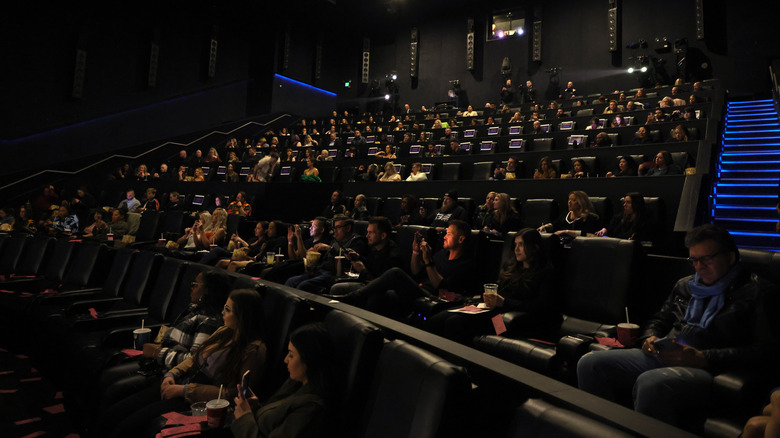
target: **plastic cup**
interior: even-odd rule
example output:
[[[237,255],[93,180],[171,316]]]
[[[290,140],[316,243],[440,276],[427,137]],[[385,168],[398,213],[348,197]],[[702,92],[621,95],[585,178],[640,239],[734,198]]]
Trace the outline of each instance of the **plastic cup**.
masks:
[[[269,266],[270,265],[274,264],[275,258],[275,253],[273,252],[267,252],[266,257],[266,262]]]
[[[275,263],[280,263],[284,261],[284,254],[275,254]]]
[[[197,402],[192,404],[191,405],[191,415],[194,416],[203,416],[207,414],[206,402]]]
[[[629,347],[635,344],[638,340],[640,327],[636,324],[630,323],[619,323],[617,326],[617,337],[619,342],[624,346]]]
[[[484,284],[484,294],[487,295],[497,295],[497,293],[498,285],[493,283],[487,283],[489,284]]]
[[[229,402],[225,399],[215,399],[206,403],[206,407],[207,423],[210,428],[219,428],[224,426]]]
[[[343,274],[343,268],[346,258],[345,256],[336,256],[335,258],[336,270],[336,277],[341,277]]]
[[[105,236],[107,237],[107,241],[112,241],[114,240],[114,236],[113,233],[109,233]]]
[[[213,243],[211,244],[210,245],[210,250],[214,250],[217,246],[218,245]]]
[[[166,239],[162,238],[160,239],[158,239],[157,247],[165,247],[167,243]]]
[[[136,350],[142,350],[145,343],[150,342],[151,338],[151,329],[147,328],[138,328],[133,331],[134,346]]]

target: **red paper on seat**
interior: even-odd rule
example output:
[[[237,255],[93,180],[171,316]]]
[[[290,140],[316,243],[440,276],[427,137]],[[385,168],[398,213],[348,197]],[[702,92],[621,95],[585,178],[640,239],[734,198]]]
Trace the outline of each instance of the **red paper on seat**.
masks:
[[[98,319],[98,314],[96,310],[97,309],[91,308],[90,307],[89,312],[93,319]]]
[[[48,407],[43,408],[43,410],[51,414],[56,414],[60,413],[65,412],[65,408],[63,404],[62,403]]]
[[[507,331],[506,327],[503,320],[503,314],[499,314],[491,318],[494,328],[496,332],[496,335],[500,335],[503,333]]]
[[[186,436],[192,434],[192,432],[201,432],[201,427],[200,422],[196,424],[191,424],[180,426],[168,428],[161,430],[160,435],[163,437]]]
[[[131,349],[125,349],[120,351],[130,357],[135,357],[143,354],[143,351],[139,350]]]
[[[613,338],[605,337],[601,337],[595,336],[596,341],[600,344],[616,348],[624,348],[624,347],[617,339]]]

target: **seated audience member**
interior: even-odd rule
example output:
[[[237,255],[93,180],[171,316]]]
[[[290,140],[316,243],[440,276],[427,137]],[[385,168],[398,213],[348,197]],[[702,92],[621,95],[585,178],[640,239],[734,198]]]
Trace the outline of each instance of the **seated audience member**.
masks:
[[[323,149],[320,153],[316,158],[316,161],[324,161],[322,162],[329,161],[333,161],[333,160],[329,155],[329,153],[327,149]]]
[[[397,245],[392,239],[392,226],[388,218],[377,216],[369,219],[366,236],[369,249],[368,254],[361,254],[350,250],[345,255],[350,263],[352,272],[358,274],[357,281],[337,283],[330,288],[330,293],[336,295],[344,295],[361,287],[390,269],[397,267],[402,267],[402,258]],[[344,265],[342,268],[345,272],[349,269]]]
[[[693,108],[689,107],[686,107],[683,111],[683,117],[684,121],[692,121],[697,119],[698,118],[696,112]]]
[[[167,201],[164,209],[167,211],[174,211],[183,209],[183,202],[179,193],[175,191],[169,193],[168,201]]]
[[[112,434],[105,433],[100,436],[125,437],[135,437],[142,436],[150,421],[166,412],[188,410],[192,402],[214,400],[223,387],[222,397],[229,398],[235,397],[244,372],[250,369],[249,380],[251,386],[256,386],[262,373],[266,355],[266,346],[263,341],[265,327],[262,299],[256,290],[239,289],[231,292],[222,310],[224,325],[215,331],[194,354],[166,373],[159,388],[150,387],[118,403],[114,408],[122,408],[127,415],[113,430]],[[113,425],[104,423],[106,431]]]
[[[219,156],[217,151],[216,148],[212,147],[208,150],[207,156],[204,158],[203,162],[206,163],[221,163],[222,161]]]
[[[140,201],[135,198],[135,193],[133,189],[126,191],[126,199],[122,200],[116,208],[125,208],[129,212],[135,212],[141,205]]]
[[[611,139],[606,132],[599,132],[596,136],[595,141],[591,144],[591,148],[606,147],[614,146]]]
[[[478,114],[473,108],[470,104],[469,106],[468,104],[467,111],[463,112],[463,117],[476,117],[479,115]]]
[[[69,205],[64,201],[59,208],[57,214],[52,217],[50,221],[47,221],[47,227],[48,234],[56,236],[69,236],[78,234],[79,230],[79,220],[77,216],[71,213]]]
[[[776,388],[770,393],[770,402],[762,409],[762,415],[750,418],[744,427],[741,438],[777,438],[780,434],[780,391]]]
[[[555,169],[552,165],[552,160],[546,156],[541,158],[539,164],[539,168],[535,170],[534,179],[555,179],[558,177],[557,173]]]
[[[484,307],[492,310],[478,315],[468,315],[443,311],[429,319],[428,326],[431,331],[454,340],[465,343],[469,341],[475,336],[496,333],[491,319],[497,314],[514,311],[527,313],[522,325],[529,328],[522,336],[549,336],[549,330],[556,331],[561,321],[561,316],[557,309],[554,285],[554,273],[543,248],[541,236],[537,230],[526,228],[519,231],[514,240],[513,256],[501,268],[498,279],[498,294],[483,294]]]
[[[582,191],[576,190],[570,192],[567,203],[568,211],[554,222],[545,224],[538,228],[538,232],[553,232],[557,235],[567,235],[572,237],[581,236],[594,233],[599,230],[599,217],[595,212],[594,208],[587,194]]]
[[[295,330],[290,336],[287,355],[284,360],[289,373],[289,378],[270,398],[265,405],[261,405],[256,395],[249,389],[247,399],[240,389],[234,400],[236,408],[234,412],[235,420],[229,425],[233,436],[239,438],[294,437],[316,436],[322,433],[322,426],[329,406],[339,401],[337,375],[333,353],[336,349],[331,337],[322,324],[309,324]]]
[[[354,200],[354,205],[352,211],[347,212],[347,216],[354,220],[359,221],[364,221],[369,219],[370,213],[367,208],[366,203],[368,198],[363,194],[358,194]]]
[[[602,129],[601,123],[599,118],[597,117],[593,117],[590,122],[588,126],[584,129],[589,130],[593,130]]]
[[[177,181],[191,181],[192,177],[188,176],[188,171],[187,166],[183,165],[182,165],[180,166],[179,166],[177,171],[176,178]]]
[[[342,192],[338,190],[334,190],[331,195],[329,204],[325,208],[321,214],[321,215],[327,219],[331,219],[339,215],[345,215],[346,209]]]
[[[626,105],[626,112],[639,111],[637,110],[643,109],[643,108],[642,104],[637,102],[632,101],[628,101]]]
[[[542,134],[546,132],[542,129],[542,128],[540,120],[534,120],[532,124],[532,129],[531,134]]]
[[[615,100],[610,100],[607,107],[604,109],[603,114],[616,114],[623,111],[622,107],[618,106],[618,102]]]
[[[637,99],[647,98],[646,91],[643,89],[645,88],[639,88],[636,92],[634,98]]]
[[[405,181],[412,182],[427,181],[427,175],[422,170],[422,163],[416,162],[412,164],[411,172]]]
[[[649,170],[646,175],[651,176],[678,175],[682,173],[679,167],[675,164],[674,164],[670,153],[664,150],[658,153],[655,158],[655,167]]]
[[[198,219],[194,221],[193,226],[185,228],[185,232],[176,242],[179,248],[189,250],[196,251],[206,249],[208,249],[208,246],[204,247],[202,243],[203,241],[202,237],[204,232],[203,229],[211,223],[211,213],[204,211],[198,215]]]
[[[287,236],[288,244],[288,256],[290,260],[302,260],[305,256],[307,251],[320,243],[330,244],[331,240],[328,224],[328,219],[322,216],[320,216],[310,221],[309,238],[304,240],[302,236],[302,230],[298,224],[288,228]]]
[[[118,180],[131,180],[135,179],[135,174],[133,171],[132,167],[129,163],[125,163],[112,174],[111,178]]]
[[[187,165],[191,167],[198,167],[203,164],[203,159],[202,152],[200,149],[196,149],[191,157],[189,157],[187,161]]]
[[[233,183],[238,183],[240,179],[240,174],[236,170],[238,163],[234,162],[230,162],[227,164],[226,171],[224,177],[224,182]]]
[[[319,176],[319,170],[315,166],[315,159],[308,159],[306,162],[306,166],[301,177],[301,181],[306,182],[323,182]]]
[[[621,156],[618,165],[619,169],[618,173],[608,172],[605,177],[614,177],[633,176],[637,176],[637,164],[631,156]]]
[[[382,151],[378,152],[375,157],[377,158],[388,159],[397,159],[397,157],[393,150],[393,146],[389,144],[387,144]]]
[[[151,187],[146,189],[146,197],[144,201],[141,205],[137,210],[142,212],[149,210],[160,211],[160,204],[156,197],[157,190]]]
[[[451,140],[449,144],[449,148],[448,148],[441,154],[444,156],[449,156],[466,155],[469,153],[467,150],[461,149],[459,142],[456,140]]]
[[[649,233],[649,228],[647,222],[647,215],[643,196],[637,192],[630,192],[623,199],[623,204],[624,208],[622,213],[613,216],[608,226],[596,232],[596,236],[603,237],[610,237],[629,240],[648,241],[652,239]]]
[[[423,157],[428,158],[438,157],[441,156],[441,152],[436,150],[436,145],[433,143],[428,143],[426,149],[423,153]]]
[[[516,157],[508,157],[507,163],[505,167],[497,167],[494,171],[493,180],[511,180],[518,179],[520,175],[518,175],[519,168],[518,161]]]
[[[641,125],[636,132],[634,137],[631,142],[632,145],[644,144],[648,143],[652,143],[653,141],[646,127]]]
[[[360,131],[355,129],[354,133],[354,137],[352,142],[352,146],[356,146],[354,147],[359,148],[365,146],[366,146],[366,139],[362,136]]]
[[[580,159],[576,159],[573,164],[573,169],[568,174],[573,178],[586,178],[591,177],[590,170],[584,160]]]
[[[497,193],[493,202],[493,209],[491,214],[487,215],[484,221],[483,231],[496,235],[501,236],[505,235],[508,231],[514,231],[520,229],[520,217],[512,204],[510,197],[507,193]]]
[[[234,214],[247,217],[251,215],[252,211],[252,207],[247,201],[247,196],[245,191],[239,191],[234,201],[229,204],[226,210],[227,214],[231,215]]]
[[[617,114],[612,120],[610,124],[610,127],[614,128],[627,126],[626,120],[624,118],[621,114]]]
[[[152,178],[156,180],[171,181],[171,176],[168,165],[165,163],[161,163],[157,171],[152,173]]]
[[[97,210],[95,210],[92,216],[92,223],[83,229],[83,237],[97,237],[98,235],[107,233],[108,225],[105,221],[104,212],[101,208]]]
[[[318,267],[309,267],[306,273],[289,278],[285,283],[286,286],[300,289],[309,292],[320,294],[326,293],[335,282],[336,278],[337,261],[335,257],[351,250],[359,254],[367,254],[367,246],[365,238],[353,232],[354,221],[346,216],[336,216],[334,220],[333,244],[319,243],[310,248],[323,254]]]
[[[640,340],[642,348],[622,349],[589,353],[578,362],[577,372],[580,389],[612,401],[623,402],[633,397],[633,406],[636,411],[673,425],[691,428],[699,426],[707,412],[714,374],[744,370],[753,373],[775,365],[777,342],[769,328],[770,307],[763,305],[771,286],[750,272],[739,261],[739,250],[727,230],[707,223],[689,232],[685,241],[696,274],[679,280],[661,309],[645,325]]]
[[[417,197],[411,194],[405,194],[401,199],[399,215],[399,223],[393,226],[396,227],[407,225],[424,225],[425,221],[423,217],[419,214],[418,201]]]
[[[338,298],[343,302],[359,305],[368,305],[369,309],[382,313],[387,313],[385,308],[372,309],[372,299],[384,296],[388,290],[393,290],[401,305],[408,309],[417,298],[426,297],[434,300],[443,291],[462,294],[473,292],[475,266],[472,258],[467,255],[465,247],[471,232],[468,224],[460,220],[454,220],[449,223],[444,237],[442,250],[434,254],[431,247],[419,233],[415,234],[412,250],[411,271],[415,279],[399,268],[392,268],[360,289]],[[416,280],[419,276],[423,279],[422,284]]]
[[[258,255],[264,256],[270,240],[268,232],[270,226],[268,221],[261,221],[256,224],[253,233],[253,238],[248,242],[241,238],[238,233],[234,233],[231,237],[227,249],[222,255],[230,257],[218,260],[215,266],[229,271],[234,272],[257,260]]]
[[[101,218],[103,217],[97,218],[91,229],[87,232],[84,237],[93,237],[102,240],[107,239],[107,236],[110,232],[113,236],[114,240],[121,240],[125,235],[129,233],[129,225],[127,221],[127,210],[123,208],[112,210],[110,222],[106,224]]]
[[[151,378],[138,372],[143,368],[147,373],[152,370],[167,371],[188,359],[197,352],[200,347],[222,324],[220,310],[224,304],[230,291],[230,281],[226,275],[218,271],[206,270],[197,275],[191,289],[189,303],[164,332],[161,343],[148,342],[144,344],[141,361],[127,359],[121,364],[106,369],[100,374],[99,382],[104,394],[110,393],[114,399],[119,398],[117,394],[128,395],[150,386],[158,386],[162,380],[158,377]],[[103,411],[123,415],[127,412],[117,412],[111,408],[114,400],[100,399],[104,404]]]
[[[442,206],[431,214],[427,219],[429,225],[436,228],[437,230],[442,231],[448,227],[449,222],[456,219],[466,222],[468,221],[468,214],[464,208],[458,205],[458,191],[450,191],[445,193],[442,199]]]
[[[672,141],[677,142],[682,142],[689,141],[689,133],[686,127],[682,125],[678,125],[673,129],[672,134]]]
[[[576,94],[576,90],[572,81],[567,82],[567,86],[559,96],[559,98],[566,99],[572,99],[574,98]]]
[[[378,175],[378,182],[397,182],[402,181],[400,174],[397,173],[393,162],[387,162],[384,166],[384,171]]]
[[[286,163],[295,162],[296,162],[296,157],[293,153],[292,149],[290,148],[286,148],[282,156],[281,161]]]
[[[205,182],[205,172],[204,172],[202,167],[196,167],[191,181],[196,182]]]
[[[254,147],[249,147],[244,153],[241,159],[242,162],[252,165],[256,164],[260,160],[261,156],[259,155]]]
[[[666,122],[670,120],[670,116],[664,112],[664,110],[660,108],[656,108],[653,113],[650,113],[646,122],[646,124],[652,124]]]
[[[277,150],[272,150],[270,153],[258,161],[254,168],[253,172],[249,176],[248,181],[255,182],[265,182],[269,181],[273,175],[275,170],[278,166],[279,160],[279,156]]]
[[[151,178],[151,174],[148,170],[148,168],[146,164],[140,164],[136,170],[135,175],[135,179],[139,181],[147,181]]]
[[[377,180],[378,167],[376,163],[371,163],[370,165],[360,164],[355,171],[354,179],[355,181],[374,182]]]
[[[516,112],[515,112],[513,116],[509,119],[507,123],[519,123],[523,122],[523,118],[520,112],[518,111]]]
[[[494,201],[498,193],[491,190],[486,196],[485,203],[477,207],[475,212],[474,219],[472,222],[475,227],[485,227],[485,222],[490,215],[491,217],[494,207]]]

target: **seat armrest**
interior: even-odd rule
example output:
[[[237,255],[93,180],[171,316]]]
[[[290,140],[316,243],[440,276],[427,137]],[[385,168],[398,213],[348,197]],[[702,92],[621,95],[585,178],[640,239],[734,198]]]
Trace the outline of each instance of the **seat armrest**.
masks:
[[[72,303],[67,309],[67,315],[75,315],[87,312],[91,307],[99,311],[109,308],[112,305],[117,302],[121,302],[124,299],[121,297],[108,298],[87,300],[83,300]]]

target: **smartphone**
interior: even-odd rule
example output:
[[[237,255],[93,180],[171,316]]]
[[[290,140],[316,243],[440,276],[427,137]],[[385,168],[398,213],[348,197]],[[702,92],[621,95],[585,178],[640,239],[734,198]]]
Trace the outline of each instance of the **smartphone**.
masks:
[[[251,370],[248,370],[243,374],[241,384],[242,397],[245,399],[248,397],[249,391],[249,387],[248,376]]]
[[[662,338],[654,341],[653,344],[654,348],[659,352],[670,350],[675,348],[675,339],[671,338]]]
[[[357,252],[350,250],[351,251],[347,252],[347,257],[352,261],[356,261],[359,259],[359,255]]]
[[[415,243],[419,244],[421,240],[422,237],[420,233],[415,231],[414,238]]]

